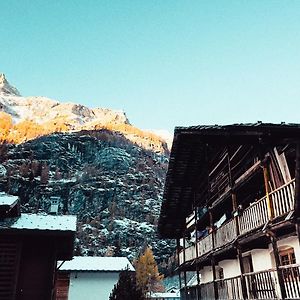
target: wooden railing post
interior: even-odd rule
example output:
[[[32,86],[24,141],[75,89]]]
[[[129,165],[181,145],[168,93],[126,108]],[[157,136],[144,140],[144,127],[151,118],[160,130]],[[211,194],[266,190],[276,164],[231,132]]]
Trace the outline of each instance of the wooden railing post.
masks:
[[[180,268],[180,242],[179,238],[176,239],[177,253],[178,264],[179,272],[178,270],[179,280],[179,284],[180,290],[182,286],[181,281],[181,274],[179,266]]]
[[[286,294],[285,286],[284,281],[283,274],[280,269],[280,260],[279,253],[277,245],[277,240],[274,233],[272,231],[268,231],[267,235],[269,235],[272,244],[275,262],[277,275],[282,299],[285,299],[287,295]]]
[[[187,262],[186,261],[186,250],[185,252],[186,248],[185,233],[184,231],[183,240],[183,263]],[[187,281],[186,270],[183,271],[184,275],[184,289],[185,299],[187,299]]]
[[[270,197],[269,192],[270,194],[269,180],[269,176],[267,167],[267,163],[263,163],[263,173],[265,189],[267,203],[268,213],[269,218],[271,221],[274,217],[274,213],[273,204]]]
[[[239,236],[240,232],[239,233],[239,228],[238,207],[236,194],[233,190],[233,186],[231,170],[231,166],[229,153],[229,149],[227,149],[228,153],[228,165],[229,183],[231,190],[232,208],[233,208],[235,227],[237,236]],[[246,282],[244,276],[243,277],[244,271],[244,267],[242,259],[242,252],[241,248],[239,244],[236,246],[238,257],[241,273],[241,279],[242,295],[244,300],[247,299],[247,291]]]
[[[295,176],[295,185],[294,204],[295,217],[296,225],[296,230],[298,238],[299,243],[300,245],[300,140],[297,144],[296,149],[296,157]]]
[[[246,282],[244,275],[245,271],[244,270],[244,266],[242,258],[242,252],[241,248],[239,244],[236,245],[236,246],[238,257],[240,267],[241,275],[241,281],[242,295],[244,300],[248,299],[247,291]]]
[[[199,256],[198,244],[197,229],[197,223],[198,219],[197,208],[195,204],[195,242],[196,258],[200,257]],[[196,267],[197,281],[197,285],[200,286],[200,282],[199,267],[198,263],[196,263]],[[201,298],[200,290],[198,287],[196,290],[197,298],[197,300],[200,300]]]
[[[215,259],[213,255],[211,255],[211,263],[213,275],[213,283],[214,289],[215,299],[218,299],[218,289],[216,279],[216,272]],[[212,248],[214,251],[215,247],[214,243],[215,241],[215,233],[213,221],[213,218],[211,210],[209,210],[210,225],[212,232]]]
[[[216,279],[217,279],[216,276],[216,272],[215,259],[213,255],[211,255],[211,262],[213,274],[213,281],[214,293],[215,299],[219,299],[218,292],[218,285]]]

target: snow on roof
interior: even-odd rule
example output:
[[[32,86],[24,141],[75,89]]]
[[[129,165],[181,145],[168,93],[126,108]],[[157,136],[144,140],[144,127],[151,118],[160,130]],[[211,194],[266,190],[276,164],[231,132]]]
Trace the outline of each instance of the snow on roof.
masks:
[[[67,215],[59,216],[48,215],[36,214],[26,214],[24,213],[12,223],[11,222],[7,222],[0,223],[0,229],[19,229],[38,230],[61,231],[76,231],[76,216],[65,216]]]
[[[63,262],[58,262],[58,266],[61,265],[60,270],[67,271],[92,271],[115,272],[127,269],[128,266],[129,271],[134,271],[135,269],[126,257],[86,257],[74,256],[72,260]]]
[[[148,299],[161,299],[176,298],[180,299],[180,292],[178,289],[178,291],[173,293],[167,292],[160,292],[148,294],[148,298],[146,299],[150,298]]]
[[[9,195],[5,193],[0,193],[0,206],[2,205],[6,205],[10,206],[16,202],[17,200],[18,202],[18,196],[15,196]]]

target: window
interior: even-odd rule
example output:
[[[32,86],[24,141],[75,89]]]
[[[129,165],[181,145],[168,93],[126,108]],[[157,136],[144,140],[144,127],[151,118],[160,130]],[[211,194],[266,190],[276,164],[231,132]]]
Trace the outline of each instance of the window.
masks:
[[[282,266],[286,265],[295,264],[296,262],[296,260],[294,250],[293,248],[288,248],[288,249],[280,251],[279,254],[280,258],[280,262]]]
[[[280,263],[282,267],[281,267],[284,280],[287,281],[291,281],[298,280],[299,278],[299,268],[298,266],[294,267],[291,266],[291,267],[284,268],[283,266],[288,266],[296,263],[296,260],[294,250],[293,248],[287,248],[289,249],[279,251]]]

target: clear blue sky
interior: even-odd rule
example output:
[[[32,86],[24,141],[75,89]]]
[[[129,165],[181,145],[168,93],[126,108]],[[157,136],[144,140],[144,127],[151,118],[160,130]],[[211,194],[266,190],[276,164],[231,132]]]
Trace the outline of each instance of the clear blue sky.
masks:
[[[276,122],[300,122],[300,1],[254,1],[225,1],[128,0],[112,1],[66,0],[10,0],[0,2],[0,72],[4,72],[11,83],[17,87],[23,95],[43,95],[62,101],[72,101],[92,107],[104,107],[125,110],[131,122],[138,127],[173,130],[175,125],[222,124],[237,122],[267,121]]]

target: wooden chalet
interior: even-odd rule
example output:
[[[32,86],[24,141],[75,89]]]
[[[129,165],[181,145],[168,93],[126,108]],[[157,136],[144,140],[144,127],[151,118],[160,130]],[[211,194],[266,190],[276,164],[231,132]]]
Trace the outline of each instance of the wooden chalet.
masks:
[[[181,284],[181,299],[300,299],[300,249],[299,244],[300,196],[299,192],[300,176],[300,124],[268,124],[259,122],[255,124],[240,124],[224,126],[211,126],[177,127],[175,131],[158,227],[161,238],[177,239],[178,267]],[[197,277],[196,285],[188,285],[189,274]]]
[[[20,214],[18,197],[6,195],[0,192],[0,300],[50,300],[54,299],[55,293],[56,266],[57,260],[68,260],[72,259],[74,241],[76,229],[76,216],[54,216],[35,214]]]

